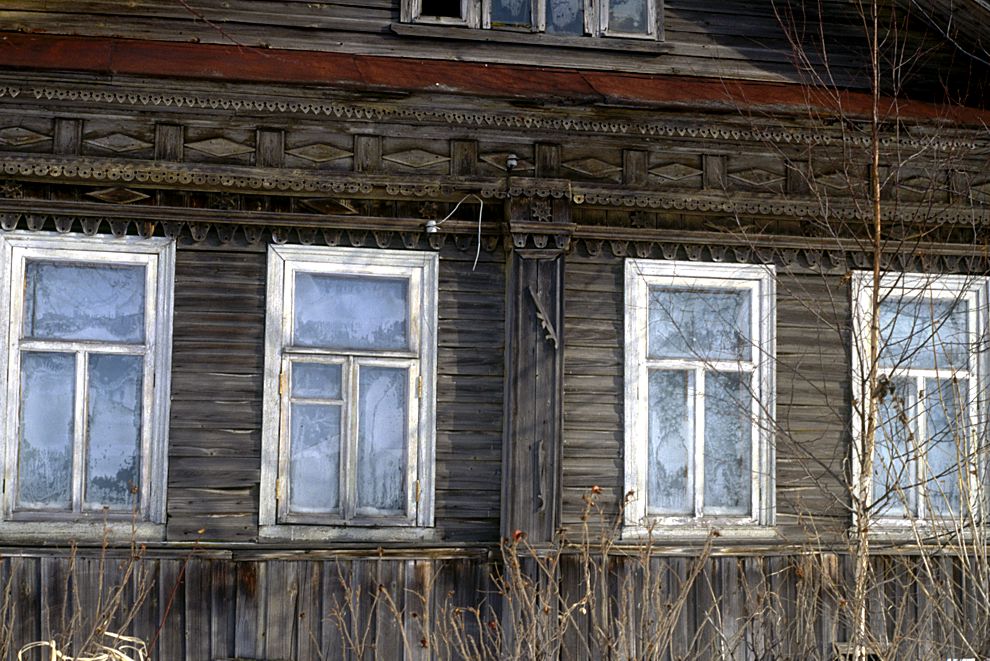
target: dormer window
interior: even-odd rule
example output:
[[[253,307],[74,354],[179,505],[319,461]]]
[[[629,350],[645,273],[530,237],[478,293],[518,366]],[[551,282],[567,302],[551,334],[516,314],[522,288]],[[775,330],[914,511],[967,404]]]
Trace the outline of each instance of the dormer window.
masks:
[[[661,21],[661,6],[657,0],[606,0],[600,3],[589,0],[403,0],[402,22],[445,24],[488,29],[552,34],[562,36],[618,37],[658,40],[662,38]]]

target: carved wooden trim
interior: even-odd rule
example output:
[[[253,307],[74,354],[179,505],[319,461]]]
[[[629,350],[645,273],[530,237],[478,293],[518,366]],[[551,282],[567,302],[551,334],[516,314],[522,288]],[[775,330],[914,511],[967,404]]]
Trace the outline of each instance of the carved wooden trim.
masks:
[[[864,139],[856,133],[823,127],[780,126],[769,120],[765,126],[754,126],[752,121],[702,123],[696,118],[678,119],[673,117],[640,120],[630,117],[601,119],[593,116],[554,115],[518,109],[500,111],[490,110],[443,109],[435,104],[421,106],[337,101],[302,98],[295,92],[257,94],[247,85],[238,93],[196,89],[177,91],[147,84],[122,87],[104,85],[98,88],[65,82],[46,80],[26,81],[22,78],[0,77],[0,100],[62,102],[71,102],[76,109],[81,103],[102,106],[121,106],[160,111],[206,110],[257,113],[273,116],[330,117],[347,121],[369,122],[426,123],[462,127],[498,128],[519,131],[549,131],[567,133],[681,138],[702,141],[772,144],[781,145],[864,146]],[[883,136],[883,148],[901,148],[968,151],[988,148],[990,142],[978,132],[939,127],[936,134],[920,131],[907,137],[905,132]]]

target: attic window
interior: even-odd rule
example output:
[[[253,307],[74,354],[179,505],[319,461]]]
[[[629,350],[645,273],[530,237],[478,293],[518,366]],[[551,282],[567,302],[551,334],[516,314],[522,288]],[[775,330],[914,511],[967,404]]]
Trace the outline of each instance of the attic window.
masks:
[[[491,31],[516,32],[520,35],[519,43],[529,42],[521,36],[526,33],[544,33],[555,38],[577,36],[600,37],[616,37],[652,40],[662,40],[662,3],[658,0],[606,0],[600,3],[593,0],[402,0],[402,22],[407,23],[436,23],[486,29]],[[540,41],[540,45],[551,45],[556,41]]]

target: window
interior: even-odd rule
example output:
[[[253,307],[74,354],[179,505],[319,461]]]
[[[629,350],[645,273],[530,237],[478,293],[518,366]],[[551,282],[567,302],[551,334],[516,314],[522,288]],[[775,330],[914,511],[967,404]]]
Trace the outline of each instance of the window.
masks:
[[[985,370],[983,344],[987,321],[987,281],[983,278],[910,274],[888,274],[881,277],[878,293],[877,392],[869,393],[870,351],[870,326],[873,285],[873,273],[856,273],[853,282],[854,318],[854,430],[857,450],[870,430],[869,401],[875,401],[874,450],[870,480],[871,511],[879,524],[894,528],[920,522],[933,523],[967,519],[976,511],[982,468],[976,461],[980,395]],[[864,463],[854,456],[857,481]]]
[[[2,267],[0,324],[6,333],[2,358],[5,397],[3,532],[62,531],[73,534],[91,530],[101,533],[105,522],[121,521],[128,531],[133,519],[155,525],[164,522],[174,243],[163,239],[113,238],[11,233],[0,235],[0,263]],[[144,525],[138,534],[160,532],[160,526]]]
[[[412,252],[273,246],[269,253],[269,273],[261,521],[263,534],[303,538],[331,536],[371,539],[384,527],[388,537],[421,534],[432,525],[437,256]]]
[[[772,523],[772,445],[773,389],[774,267],[762,266],[664,262],[629,259],[625,267],[625,353],[626,367],[625,424],[625,460],[626,490],[634,493],[626,511],[626,533],[634,536],[654,527],[678,526],[679,531],[765,526]]]
[[[403,0],[403,22],[451,24],[494,29],[505,29],[538,32],[567,36],[613,36],[656,40],[661,38],[660,17],[662,6],[658,0],[609,0],[599,3],[588,0]]]

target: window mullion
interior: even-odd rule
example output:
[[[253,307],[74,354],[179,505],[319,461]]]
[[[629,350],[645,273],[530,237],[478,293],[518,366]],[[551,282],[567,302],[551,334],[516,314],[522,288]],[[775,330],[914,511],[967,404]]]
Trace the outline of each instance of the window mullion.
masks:
[[[913,471],[908,471],[913,479],[913,487],[916,509],[915,517],[923,521],[927,515],[927,505],[926,501],[927,481],[929,472],[928,461],[927,407],[921,397],[923,393],[927,399],[928,394],[925,390],[925,378],[919,375],[914,378],[914,390],[908,416],[909,420],[914,419],[916,428],[914,435],[915,445],[909,459],[913,467]]]
[[[532,9],[533,13],[532,28],[535,32],[546,32],[546,24],[547,0],[532,0]]]
[[[74,410],[73,458],[72,463],[72,511],[80,513],[83,509],[83,503],[85,472],[86,444],[87,428],[86,413],[88,401],[88,352],[80,351],[76,353],[76,364]]]
[[[341,516],[346,521],[354,517],[356,509],[357,495],[356,474],[357,470],[358,452],[357,444],[358,438],[358,360],[352,356],[346,357],[345,393],[344,420],[343,424],[345,432],[342,436],[341,453],[341,466],[345,468],[340,479],[341,499]]]
[[[695,517],[702,517],[704,513],[704,460],[705,438],[705,369],[699,366],[694,369],[695,379],[695,392],[693,398],[695,427],[694,432],[694,461],[692,486],[694,490],[694,507]]]

